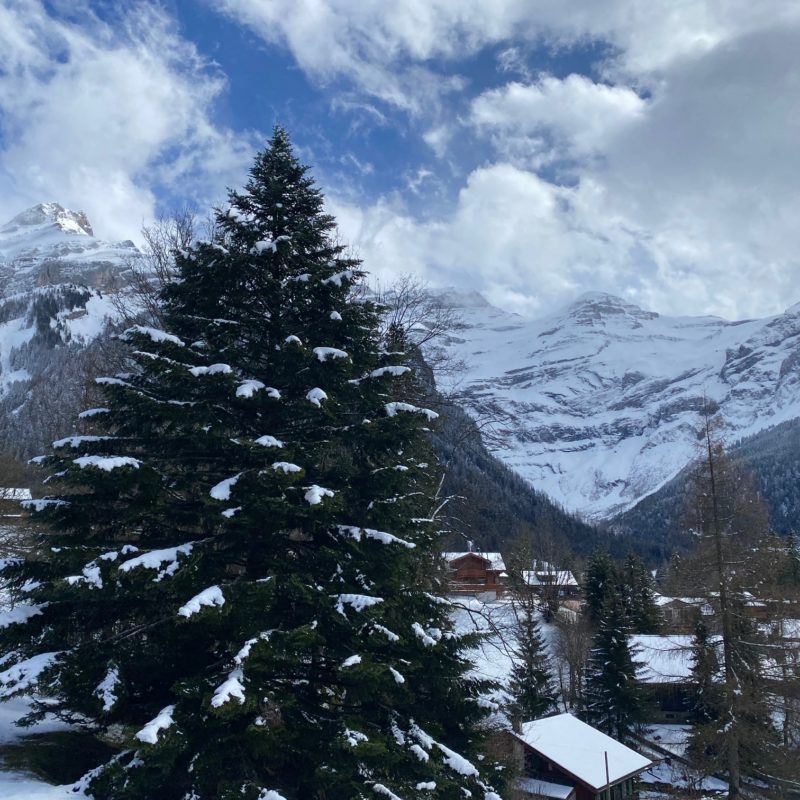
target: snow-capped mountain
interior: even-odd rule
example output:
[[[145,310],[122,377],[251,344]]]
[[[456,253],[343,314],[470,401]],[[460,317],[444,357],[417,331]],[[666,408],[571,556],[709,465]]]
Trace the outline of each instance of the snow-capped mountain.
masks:
[[[66,392],[64,382],[71,371],[79,372],[76,359],[118,313],[112,300],[113,292],[124,284],[123,272],[140,253],[132,242],[109,243],[96,238],[85,213],[71,211],[56,203],[43,203],[22,212],[0,228],[0,443],[18,447],[20,434],[30,438],[52,417],[54,404],[43,403],[48,392],[57,394]],[[40,407],[39,417],[31,420],[24,411],[33,404]],[[77,387],[77,376],[70,382]]]
[[[726,440],[733,441],[800,415],[800,303],[769,319],[730,322],[714,317],[667,317],[642,309],[610,294],[589,293],[545,319],[528,321],[490,306],[480,296],[446,293],[442,296],[459,310],[466,327],[442,344],[455,357],[465,360],[467,369],[456,388],[469,412],[477,418],[495,417],[490,449],[529,482],[567,508],[600,520],[630,507],[670,479],[697,455],[697,435],[704,399],[719,406]]]
[[[35,287],[68,283],[82,284],[99,290],[113,288],[119,285],[119,273],[129,259],[139,253],[132,241],[109,243],[95,238],[91,224],[83,212],[73,212],[56,203],[42,203],[22,212],[0,228],[0,284],[6,296],[15,292],[27,291]]]

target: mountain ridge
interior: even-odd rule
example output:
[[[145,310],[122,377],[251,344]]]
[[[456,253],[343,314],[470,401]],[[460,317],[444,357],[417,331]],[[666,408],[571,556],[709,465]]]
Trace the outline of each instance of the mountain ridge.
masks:
[[[431,345],[468,365],[463,375],[443,377],[438,388],[457,398],[467,413],[481,423],[491,418],[491,436],[483,437],[490,451],[538,492],[545,494],[569,512],[594,522],[616,518],[674,479],[694,456],[693,442],[704,405],[716,405],[724,418],[723,436],[731,443],[800,416],[800,302],[767,319],[730,321],[717,317],[664,316],[607,292],[587,292],[541,319],[531,321],[495,307],[474,290],[452,287],[434,292],[439,302],[456,310],[464,322]],[[0,435],[25,438],[23,453],[47,444],[54,425],[43,410],[35,420],[26,416],[36,401],[31,387],[67,381],[70,359],[84,358],[119,314],[112,295],[125,285],[127,271],[140,254],[132,242],[108,243],[96,237],[87,216],[56,203],[43,203],[22,212],[0,228],[0,397]]]
[[[608,519],[628,509],[672,479],[693,458],[693,442],[704,405],[718,407],[723,420],[723,437],[731,442],[800,416],[800,303],[780,314],[761,320],[728,321],[718,317],[664,316],[607,293],[589,292],[542,319],[526,320],[493,307],[459,307],[465,327],[438,342],[440,348],[468,365],[459,382],[443,388],[458,395],[473,418],[484,418],[488,409],[495,417],[491,451],[533,485],[570,510],[594,520]]]

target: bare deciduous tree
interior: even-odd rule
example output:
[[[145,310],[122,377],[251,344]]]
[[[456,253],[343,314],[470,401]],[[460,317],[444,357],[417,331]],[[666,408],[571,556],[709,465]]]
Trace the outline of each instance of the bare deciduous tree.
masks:
[[[690,595],[703,599],[707,623],[719,637],[721,683],[715,717],[710,724],[695,726],[691,748],[696,758],[705,759],[709,769],[725,769],[729,780],[731,797],[746,795],[748,776],[771,777],[779,773],[789,751],[780,752],[776,723],[776,698],[785,693],[780,687],[782,679],[775,665],[780,664],[787,642],[768,643],[756,618],[758,609],[779,599],[781,590],[770,585],[783,557],[770,533],[767,509],[751,477],[727,455],[716,432],[718,423],[707,410],[703,415],[700,440],[702,448],[688,491],[687,524],[698,540],[694,552],[680,561],[680,575],[672,580]]]
[[[584,615],[566,616],[558,615],[554,620],[557,632],[553,642],[553,663],[563,705],[565,711],[575,708],[583,697],[582,677],[592,643],[593,632],[591,624]]]
[[[185,250],[200,236],[213,236],[214,224],[212,217],[201,221],[192,209],[185,207],[168,215],[163,215],[150,225],[142,226],[141,233],[144,244],[140,255],[128,257],[124,270],[125,287],[115,295],[114,301],[125,325],[136,320],[159,324],[162,320],[162,313],[159,302],[160,291],[175,278],[175,253]]]

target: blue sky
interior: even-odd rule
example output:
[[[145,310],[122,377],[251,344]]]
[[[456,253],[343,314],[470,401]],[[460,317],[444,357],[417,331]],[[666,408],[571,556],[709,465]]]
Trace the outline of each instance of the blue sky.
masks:
[[[742,0],[395,0],[165,0],[161,3],[8,0],[0,5],[0,213],[5,219],[37,201],[52,200],[87,211],[100,237],[135,238],[142,223],[187,202],[202,210],[224,198],[225,187],[241,185],[252,156],[277,121],[289,129],[303,160],[311,165],[346,238],[383,282],[411,270],[434,284],[475,288],[501,307],[538,317],[587,290],[608,291],[665,314],[717,314],[731,318],[777,313],[800,299],[800,229],[795,218],[800,199],[800,6],[792,0],[756,4]]]

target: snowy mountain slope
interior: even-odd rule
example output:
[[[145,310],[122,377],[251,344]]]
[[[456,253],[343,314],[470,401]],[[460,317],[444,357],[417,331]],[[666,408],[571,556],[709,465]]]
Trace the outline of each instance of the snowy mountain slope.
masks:
[[[489,448],[530,483],[570,509],[600,520],[630,507],[670,479],[694,457],[699,414],[705,398],[717,404],[725,422],[724,436],[732,441],[800,415],[800,304],[773,318],[732,322],[713,317],[664,317],[607,294],[590,293],[543,320],[527,321],[469,297],[447,293],[443,296],[459,309],[466,327],[440,345],[467,364],[467,371],[456,388],[472,416],[497,415],[494,432],[500,440]]]
[[[125,284],[124,273],[140,253],[132,242],[108,243],[96,238],[86,214],[71,211],[56,203],[43,203],[26,210],[0,228],[0,444],[18,449],[18,436],[35,434],[34,428],[42,426],[42,420],[27,419],[24,411],[26,407],[40,402],[47,392],[67,390],[62,379],[74,362],[117,315],[111,294]],[[44,418],[50,413],[42,410],[39,417]]]
[[[29,290],[34,287],[68,283],[82,284],[99,290],[119,287],[119,272],[125,268],[127,260],[137,255],[138,251],[133,242],[108,243],[95,238],[90,222],[83,212],[73,212],[56,203],[43,203],[22,212],[0,228],[0,282],[5,294]]]

